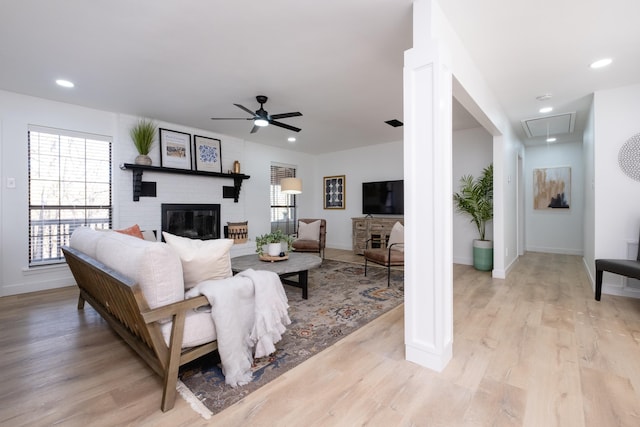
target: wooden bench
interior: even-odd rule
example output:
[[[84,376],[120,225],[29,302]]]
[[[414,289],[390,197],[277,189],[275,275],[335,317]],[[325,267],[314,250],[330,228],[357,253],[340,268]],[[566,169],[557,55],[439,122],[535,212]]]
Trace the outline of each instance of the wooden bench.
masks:
[[[204,295],[153,309],[150,309],[138,284],[123,275],[81,252],[69,247],[63,247],[62,250],[80,291],[77,309],[83,309],[85,300],[91,305],[123,339],[163,380],[163,394],[161,406],[162,411],[168,411],[174,407],[179,367],[217,349],[217,341],[186,349],[181,349],[186,313],[195,308],[210,304]],[[173,322],[168,348],[163,336],[158,321],[170,318]]]

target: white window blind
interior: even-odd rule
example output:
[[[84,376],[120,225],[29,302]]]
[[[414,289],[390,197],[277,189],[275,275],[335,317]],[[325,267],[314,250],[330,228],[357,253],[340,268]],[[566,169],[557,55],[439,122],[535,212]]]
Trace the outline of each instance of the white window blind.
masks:
[[[29,194],[29,265],[33,266],[60,262],[64,259],[60,247],[68,244],[71,233],[80,225],[86,225],[96,229],[110,229],[112,224],[111,165],[111,139],[107,137],[55,129],[30,126],[28,132]]]
[[[285,234],[292,234],[296,232],[295,228],[297,223],[296,196],[291,194],[285,194],[281,192],[280,182],[282,178],[296,177],[296,169],[292,166],[272,164],[271,169],[270,197],[271,205],[271,232],[278,229],[282,230]]]

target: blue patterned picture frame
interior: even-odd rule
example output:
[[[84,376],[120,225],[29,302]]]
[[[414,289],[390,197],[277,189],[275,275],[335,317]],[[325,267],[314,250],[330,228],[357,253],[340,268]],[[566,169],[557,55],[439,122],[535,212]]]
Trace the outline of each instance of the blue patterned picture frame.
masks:
[[[202,171],[222,173],[221,150],[221,141],[218,139],[195,135],[194,136],[194,146],[195,166],[195,170]]]

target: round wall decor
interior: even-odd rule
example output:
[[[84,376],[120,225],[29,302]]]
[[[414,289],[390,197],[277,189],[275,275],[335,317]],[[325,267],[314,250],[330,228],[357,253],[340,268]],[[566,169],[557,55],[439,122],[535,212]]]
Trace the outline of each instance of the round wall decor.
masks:
[[[640,181],[640,132],[628,139],[624,145],[620,148],[618,159],[621,170],[628,176],[635,180]]]

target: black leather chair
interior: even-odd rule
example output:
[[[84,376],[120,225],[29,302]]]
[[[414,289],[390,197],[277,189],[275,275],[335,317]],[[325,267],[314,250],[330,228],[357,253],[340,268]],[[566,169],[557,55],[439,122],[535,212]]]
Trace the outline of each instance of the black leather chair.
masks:
[[[603,273],[604,271],[624,276],[629,278],[640,279],[640,237],[639,240],[639,248],[636,260],[614,259],[595,259],[596,274],[595,295],[595,300],[600,301],[601,297]]]

